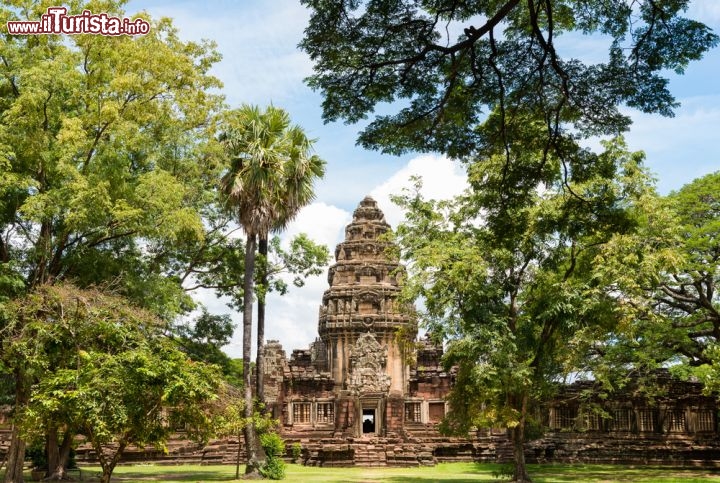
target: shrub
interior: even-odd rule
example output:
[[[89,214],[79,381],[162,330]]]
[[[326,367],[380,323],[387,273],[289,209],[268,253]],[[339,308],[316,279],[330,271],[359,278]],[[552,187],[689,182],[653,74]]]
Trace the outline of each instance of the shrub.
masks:
[[[269,432],[260,435],[260,441],[263,448],[268,458],[275,457],[280,457],[284,454],[285,450],[285,443],[282,439],[277,433]]]
[[[259,470],[262,476],[269,479],[276,480],[284,479],[285,475],[285,463],[281,458],[285,451],[285,443],[277,433],[268,432],[260,435],[260,441],[266,455],[266,462]]]
[[[293,443],[291,448],[292,460],[293,463],[297,463],[301,455],[302,451],[302,447],[300,443],[298,442],[294,442],[296,443]]]
[[[39,470],[48,470],[48,463],[46,457],[44,445],[43,443],[35,443],[29,446],[28,446],[25,453],[25,457],[31,459],[33,468]]]
[[[277,457],[268,457],[266,462],[259,470],[261,475],[266,478],[274,480],[281,480],[285,478],[285,462],[281,459]]]

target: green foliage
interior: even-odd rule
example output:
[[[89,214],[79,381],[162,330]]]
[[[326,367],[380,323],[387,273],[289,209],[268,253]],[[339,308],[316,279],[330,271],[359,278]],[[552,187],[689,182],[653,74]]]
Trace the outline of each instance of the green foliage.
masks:
[[[285,462],[281,459],[276,457],[268,457],[268,458],[264,465],[259,470],[262,476],[268,479],[275,480],[281,480],[285,479],[286,471],[286,466]]]
[[[232,358],[229,362],[223,369],[226,381],[230,384],[237,388],[243,388],[243,363],[241,358]]]
[[[216,420],[217,428],[217,433],[220,435],[231,435],[235,436],[241,433],[246,424],[246,420],[244,416],[244,401],[239,398],[234,398],[226,404]]]
[[[4,374],[2,371],[4,367],[0,359],[0,405],[9,405],[13,403],[15,398],[14,397],[15,388],[14,379],[11,374]]]
[[[201,314],[192,321],[173,326],[173,332],[182,349],[191,359],[219,366],[226,377],[236,382],[237,376],[236,369],[233,365],[231,358],[222,351],[222,347],[229,343],[235,327],[228,314],[219,315],[211,314],[203,307]]]
[[[417,190],[396,199],[407,210],[406,221],[397,228],[396,238],[409,262],[409,278],[404,288],[406,300],[421,299],[425,308],[417,316],[432,333],[448,341],[443,364],[458,367],[456,382],[450,394],[451,411],[442,426],[453,433],[466,433],[471,426],[511,428],[514,441],[524,441],[526,428],[534,426],[532,407],[549,396],[564,375],[578,370],[578,361],[587,360],[587,343],[615,328],[617,299],[598,283],[594,270],[596,258],[615,235],[632,232],[637,224],[632,209],[641,198],[653,192],[642,166],[642,153],[628,153],[621,139],[605,143],[605,151],[598,155],[579,149],[574,154],[583,168],[564,176],[553,159],[545,160],[541,151],[518,150],[509,165],[502,155],[468,167],[471,190],[453,200],[438,202],[424,200]],[[545,180],[540,185],[523,179],[523,171],[534,171]]]
[[[621,292],[623,303],[618,313],[622,320],[617,330],[609,334],[597,334],[596,354],[602,356],[590,361],[592,369],[607,386],[622,384],[630,367],[642,374],[659,367],[671,366],[671,372],[678,377],[704,381],[708,389],[716,386],[717,334],[720,329],[720,300],[716,288],[720,279],[720,220],[719,196],[720,188],[720,173],[712,173],[694,181],[665,197],[648,196],[637,209],[638,231],[615,237],[598,258],[596,268],[598,279],[612,282],[616,294]],[[644,384],[643,390],[652,391],[652,387]]]
[[[260,441],[267,458],[266,463],[260,468],[260,472],[264,477],[275,480],[280,480],[285,478],[285,464],[282,458],[285,452],[285,444],[280,435],[274,432],[267,432],[260,435]]]
[[[290,241],[289,249],[284,249],[281,245],[280,237],[274,236],[269,242],[269,250],[267,262],[258,256],[259,273],[266,272],[268,280],[267,292],[276,292],[282,295],[286,294],[289,287],[281,275],[286,274],[293,275],[292,283],[296,287],[303,287],[307,277],[319,275],[323,273],[330,257],[327,246],[315,244],[305,233],[300,233]],[[261,281],[257,280],[257,289],[258,297],[262,299],[264,290]]]
[[[45,286],[9,303],[9,329],[13,335],[12,342],[5,341],[3,355],[16,371],[20,370],[37,382],[31,386],[27,404],[18,408],[17,421],[28,439],[43,440],[48,427],[63,426],[85,436],[95,449],[106,472],[110,473],[127,444],[162,446],[176,424],[189,423],[191,436],[204,441],[212,430],[207,404],[216,397],[219,373],[215,367],[191,361],[163,334],[163,325],[148,312],[132,307],[126,300],[94,290],[80,290],[68,285]]]
[[[207,92],[221,84],[207,72],[220,57],[211,43],[182,42],[169,19],[152,21],[150,32],[143,36],[10,36],[2,43],[3,80],[0,89],[0,226],[0,299],[15,296],[36,286],[58,280],[71,280],[78,286],[101,285],[112,281],[115,290],[168,320],[191,309],[194,303],[181,287],[191,258],[193,267],[198,270],[212,263],[205,250],[219,238],[212,228],[223,222],[202,224],[211,217],[220,167],[215,151],[213,118],[221,107],[222,98]],[[4,4],[0,9],[0,20],[39,18],[47,6],[45,2],[33,1],[22,4]],[[104,2],[104,12],[123,16],[122,2]],[[86,1],[74,0],[67,4],[70,11],[95,10]]]
[[[31,445],[26,448],[26,458],[29,458],[31,460],[33,469],[42,470],[47,470],[48,463],[46,457],[44,444],[40,443],[36,443]]]
[[[310,154],[313,142],[308,138],[300,127],[291,125],[289,115],[284,110],[270,106],[263,113],[258,107],[246,105],[239,109],[227,112],[224,118],[220,138],[227,164],[220,186],[227,211],[235,217],[247,236],[243,269],[243,368],[250,367],[252,332],[252,308],[255,285],[256,242],[259,236],[262,255],[266,255],[265,245],[270,231],[281,229],[295,217],[300,209],[314,198],[313,184],[316,179],[324,176],[325,162],[317,156]],[[244,416],[248,423],[244,429],[248,470],[253,471],[259,466],[256,453],[255,427],[252,423],[253,410],[250,371],[246,369],[243,374],[243,386],[245,390]],[[259,282],[258,300],[264,304],[264,297],[267,290],[267,258],[257,271]],[[262,389],[262,336],[258,335],[258,394]],[[258,317],[258,334],[264,334],[264,318]]]
[[[184,334],[189,338],[201,343],[209,344],[220,347],[229,343],[233,333],[234,328],[230,316],[226,314],[220,315],[214,315],[209,313],[204,309],[200,316],[196,318],[191,328],[185,326]]]
[[[458,158],[502,152],[510,157],[517,143],[523,140],[528,116],[539,121],[543,127],[535,145],[574,165],[574,159],[565,152],[565,143],[575,136],[617,135],[628,127],[631,120],[618,109],[623,104],[643,111],[671,115],[676,103],[668,88],[667,70],[679,73],[718,43],[718,37],[704,24],[682,16],[689,2],[643,0],[629,3],[623,0],[562,1],[548,2],[441,0],[433,3],[416,0],[336,1],[302,0],[311,10],[310,22],[301,45],[314,62],[314,71],[307,83],[324,95],[323,114],[325,121],[344,120],[356,123],[374,112],[378,105],[398,101],[389,114],[377,114],[358,138],[363,146],[388,152],[439,151]],[[585,63],[563,54],[561,36],[599,34],[607,37],[608,55],[603,62]],[[527,172],[522,176],[539,180],[535,173]]]
[[[258,465],[258,471],[264,476],[271,479],[280,479],[284,478],[285,465],[281,458],[285,450],[284,442],[276,432],[279,422],[264,411],[262,407],[256,408],[252,411],[250,417],[246,417],[245,400],[238,395],[225,401],[221,411],[216,415],[215,422],[216,433],[220,435],[230,435],[239,437],[250,424],[260,439],[260,443],[266,454],[266,461]],[[238,451],[236,465],[236,479],[240,473],[240,453]]]
[[[263,113],[257,106],[244,105],[242,108],[225,113],[221,129],[220,141],[224,147],[228,165],[222,181],[222,190],[226,198],[226,207],[234,215],[249,237],[266,234],[273,230],[281,229],[296,215],[298,210],[314,198],[313,182],[324,175],[325,162],[316,155],[309,155],[313,143],[297,125],[291,125],[288,112],[270,105]]]
[[[268,458],[281,458],[285,452],[285,443],[278,433],[272,432],[266,432],[260,435],[260,442]]]
[[[300,458],[302,454],[302,445],[298,442],[294,442],[291,447],[292,457],[292,461],[293,463],[297,463]]]
[[[169,18],[154,20],[141,13],[152,25],[147,36],[7,36],[0,46],[2,60],[0,88],[0,330],[0,372],[11,375],[12,396],[0,389],[0,399],[18,399],[18,414],[29,396],[38,419],[33,432],[64,425],[78,426],[79,402],[71,399],[79,389],[68,391],[66,401],[56,397],[44,402],[28,389],[59,390],[70,384],[72,363],[88,359],[84,369],[106,367],[108,380],[142,375],[123,371],[118,361],[135,362],[142,373],[144,363],[180,365],[180,356],[145,325],[159,316],[166,324],[196,307],[188,291],[202,286],[241,301],[243,292],[237,274],[242,271],[243,242],[232,236],[231,219],[220,205],[217,184],[223,169],[223,150],[216,137],[217,117],[224,104],[222,97],[214,93],[221,83],[208,72],[220,57],[212,42],[183,42]],[[89,337],[83,358],[78,351],[75,332],[62,324],[44,326],[28,317],[20,321],[11,313],[19,305],[31,303],[47,290],[34,291],[41,286],[69,282],[80,288],[99,287],[151,312],[142,316],[146,323],[139,323],[137,313],[120,307],[90,308],[96,301],[70,305],[83,307],[82,318],[103,320],[95,339]],[[0,4],[0,21],[40,18],[48,2],[33,0]],[[118,409],[116,421],[98,425],[105,435],[113,435],[120,422],[134,419]],[[190,383],[198,385],[207,365],[185,363]],[[65,4],[70,12],[97,11],[95,2],[72,0]],[[123,0],[102,2],[102,12],[123,17]],[[121,340],[134,341],[137,345],[117,354],[108,349]],[[138,439],[155,439],[163,433],[150,423]],[[153,342],[141,342],[132,334],[122,331],[133,324]],[[97,386],[103,381],[97,374],[83,373],[83,383]],[[127,316],[127,324],[113,329],[112,313]],[[45,347],[32,343],[35,331],[38,340],[51,341]],[[170,384],[169,374],[161,371],[154,375]],[[105,387],[109,397],[115,388]],[[128,402],[118,396],[117,404]]]

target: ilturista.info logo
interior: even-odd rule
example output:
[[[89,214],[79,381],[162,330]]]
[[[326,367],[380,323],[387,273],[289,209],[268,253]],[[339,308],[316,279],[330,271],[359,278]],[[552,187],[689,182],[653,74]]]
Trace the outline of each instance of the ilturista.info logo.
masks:
[[[95,14],[88,10],[84,10],[81,14],[69,15],[66,7],[48,7],[39,21],[7,21],[7,32],[12,35],[36,35],[59,34],[90,34],[110,36],[125,35],[143,35],[148,33],[150,29],[150,24],[142,18],[133,19],[110,16],[106,13]]]

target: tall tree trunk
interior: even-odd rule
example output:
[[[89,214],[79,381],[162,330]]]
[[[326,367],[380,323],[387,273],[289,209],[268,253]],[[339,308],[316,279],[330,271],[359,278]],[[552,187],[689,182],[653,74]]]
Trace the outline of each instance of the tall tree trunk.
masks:
[[[261,268],[262,272],[260,282],[263,293],[258,296],[257,319],[257,343],[256,366],[256,395],[257,399],[260,403],[264,403],[264,339],[265,317],[265,303],[268,285],[267,265],[268,247],[268,243],[267,234],[260,236],[259,241],[258,252],[263,258],[264,262]]]
[[[53,463],[49,457],[48,459],[48,480],[57,481],[63,480],[67,478],[67,469],[70,457],[70,453],[74,436],[74,431],[66,428],[62,442],[58,447],[57,430],[55,430],[54,439],[55,456]],[[52,442],[49,441],[49,447]]]
[[[244,434],[246,454],[246,474],[258,472],[259,464],[256,449],[256,436],[254,424],[252,424],[253,404],[251,368],[253,297],[256,236],[248,236],[246,242],[246,250],[244,264],[243,324],[243,354],[244,416],[248,422],[244,428]]]
[[[24,483],[23,471],[25,456],[25,450],[26,446],[25,441],[21,438],[17,424],[13,424],[12,428],[11,439],[7,460],[7,467],[4,479],[4,483]],[[18,410],[27,404],[29,396],[29,389],[25,383],[25,375],[23,370],[19,368],[15,370],[15,403],[14,410],[16,415]]]
[[[119,444],[117,451],[109,458],[106,456],[99,458],[103,472],[101,478],[101,483],[110,483],[112,474],[124,451],[127,445],[127,442],[123,440]],[[92,446],[94,446],[99,456],[102,452],[102,447],[98,442]]]
[[[519,483],[528,483],[533,482],[527,472],[524,452],[525,432],[525,427],[527,411],[527,403],[528,397],[526,393],[522,395],[521,402],[519,423],[512,431],[512,437],[514,461],[513,481]]]
[[[238,445],[236,457],[236,468],[235,479],[239,479],[239,472],[241,457],[241,442],[240,440],[241,436],[239,432],[238,434]]]
[[[59,454],[58,431],[57,427],[54,426],[47,431],[45,445],[45,452],[47,465],[45,477],[48,477],[57,466],[59,461]]]
[[[24,483],[23,471],[25,452],[25,442],[20,438],[18,425],[13,425],[12,430],[11,441],[7,461],[7,466],[4,479],[4,483]]]

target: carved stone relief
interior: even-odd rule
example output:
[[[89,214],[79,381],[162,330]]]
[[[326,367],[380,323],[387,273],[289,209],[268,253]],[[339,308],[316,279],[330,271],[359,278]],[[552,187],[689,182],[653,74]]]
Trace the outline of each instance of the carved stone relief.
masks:
[[[350,369],[347,381],[347,387],[352,393],[359,394],[369,392],[384,392],[388,391],[391,382],[389,377],[385,372],[385,368],[387,361],[387,348],[380,345],[371,333],[367,333],[360,336],[351,350],[350,355]]]

